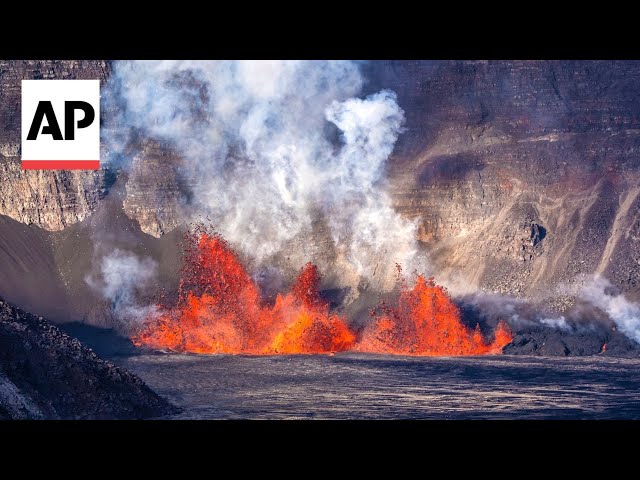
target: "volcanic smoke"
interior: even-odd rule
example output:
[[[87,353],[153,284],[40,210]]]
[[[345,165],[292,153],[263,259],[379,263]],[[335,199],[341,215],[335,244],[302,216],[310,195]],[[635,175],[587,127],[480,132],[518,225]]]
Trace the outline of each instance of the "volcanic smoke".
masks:
[[[287,268],[296,268],[308,259],[300,240],[317,235],[317,220],[323,220],[337,260],[317,259],[340,287],[350,286],[362,279],[382,292],[393,287],[395,261],[410,269],[426,269],[426,256],[417,254],[417,222],[396,213],[388,189],[385,166],[403,129],[404,114],[394,91],[362,92],[367,82],[355,61],[127,61],[114,63],[114,73],[104,91],[105,124],[103,130],[104,155],[107,162],[127,167],[137,158],[139,162],[140,137],[160,142],[163,147],[178,154],[183,161],[173,167],[180,178],[179,201],[180,217],[192,222],[204,217],[212,219],[218,232],[241,254],[251,257],[250,273],[270,268],[276,259],[289,258]],[[387,264],[376,259],[392,257]]]
[[[315,237],[319,220],[324,226],[331,255],[314,255],[335,287],[350,287],[352,303],[361,292],[357,285],[364,284],[374,292],[387,293],[395,288],[393,263],[421,272],[427,269],[426,255],[418,255],[417,222],[396,212],[387,189],[386,164],[403,129],[405,117],[395,92],[386,89],[364,95],[365,81],[358,62],[178,62],[117,62],[105,95],[105,112],[112,112],[103,137],[109,161],[127,161],[138,148],[139,136],[160,142],[185,160],[177,168],[185,190],[180,206],[187,220],[210,217],[222,235],[201,226],[185,237],[185,265],[175,299],[144,311],[145,324],[135,337],[136,344],[185,352],[270,354],[279,353],[323,353],[352,349],[414,355],[461,355],[499,352],[507,335],[506,327],[499,327],[493,344],[461,323],[460,313],[443,289],[419,276],[414,288],[402,287],[396,308],[380,310],[367,329],[356,332],[320,298],[318,267],[307,263],[288,292],[278,295],[272,303],[265,301],[251,273],[261,273],[275,264],[296,268],[309,259],[305,239]],[[248,259],[243,266],[230,245]],[[288,274],[275,268],[279,284]]]
[[[319,293],[320,276],[317,267],[307,262],[286,295],[278,294],[273,305],[267,305],[261,298],[259,289],[227,242],[211,228],[200,225],[186,234],[183,242],[184,262],[176,301],[168,305],[160,304],[156,314],[148,319],[133,339],[136,345],[182,352],[199,353],[296,354],[328,353],[348,350],[409,355],[475,355],[500,353],[503,347],[511,341],[511,334],[505,323],[498,324],[493,343],[487,342],[478,327],[473,332],[462,323],[459,311],[443,288],[420,276],[411,290],[402,279],[400,296],[396,307],[380,306],[380,313],[371,312],[375,319],[364,331],[360,342],[356,342],[356,333],[349,328],[346,319],[330,312],[328,303],[321,299]]]

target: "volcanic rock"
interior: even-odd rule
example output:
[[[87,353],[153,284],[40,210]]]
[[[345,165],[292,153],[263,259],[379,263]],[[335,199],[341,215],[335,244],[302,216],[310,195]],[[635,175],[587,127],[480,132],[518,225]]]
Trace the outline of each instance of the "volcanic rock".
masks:
[[[177,172],[181,162],[180,157],[167,148],[155,142],[146,141],[138,154],[134,156],[128,180],[126,184],[126,197],[124,201],[124,211],[131,218],[137,220],[142,231],[151,235],[158,237],[174,229],[183,221],[182,208],[186,200],[187,188],[183,186]]]
[[[560,284],[571,284],[585,275],[601,273],[634,299],[640,299],[640,202],[638,150],[640,146],[640,63],[619,61],[470,61],[434,62],[400,61],[396,62],[372,62],[365,67],[370,92],[389,87],[395,91],[408,119],[387,172],[397,210],[421,223],[419,238],[441,281],[446,280],[453,292],[480,288],[536,301],[549,298],[556,310],[563,311],[573,306],[573,299],[553,290]],[[19,170],[19,80],[23,78],[107,78],[111,70],[108,62],[13,61],[0,63],[0,154],[0,213],[22,222],[57,231],[88,217],[107,190],[108,183],[103,172],[23,172]],[[180,207],[188,198],[188,188],[181,184],[174,171],[176,156],[153,145],[141,148],[128,179],[125,213],[139,222],[141,230],[157,237],[170,231],[184,220]]]
[[[575,331],[562,331],[551,328],[532,328],[515,335],[512,342],[503,349],[503,353],[513,355],[556,356],[574,356],[597,355],[625,357],[640,357],[640,345],[622,334],[614,328],[608,328],[599,324],[592,324]]]
[[[175,408],[148,388],[140,378],[109,362],[101,359],[92,351],[42,318],[25,312],[0,300],[0,418],[19,419],[137,419],[159,417],[176,412]]]
[[[440,280],[447,280],[454,292],[480,289],[514,296],[536,302],[549,302],[558,312],[571,308],[575,299],[561,295],[556,286],[570,285],[591,274],[601,273],[633,299],[640,298],[638,283],[640,276],[640,202],[638,150],[640,146],[640,66],[639,62],[506,61],[373,63],[370,67],[371,91],[383,86],[398,91],[399,103],[407,114],[407,131],[401,136],[389,168],[396,209],[420,222],[420,239]]]

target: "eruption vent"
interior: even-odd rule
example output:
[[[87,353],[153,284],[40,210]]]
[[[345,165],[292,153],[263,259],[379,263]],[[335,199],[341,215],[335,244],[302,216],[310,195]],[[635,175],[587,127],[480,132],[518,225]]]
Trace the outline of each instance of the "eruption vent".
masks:
[[[505,322],[500,322],[495,332],[495,340],[491,343],[487,342],[477,325],[475,330],[471,330],[462,323],[460,313],[443,287],[436,285],[432,277],[426,280],[419,275],[413,288],[409,289],[404,280],[400,279],[401,289],[400,297],[395,307],[390,307],[384,304],[378,309],[371,312],[374,320],[365,330],[361,341],[356,350],[370,352],[394,354],[427,356],[448,355],[478,355],[500,353],[505,345],[511,342],[512,336]]]
[[[381,306],[378,312],[373,312],[375,319],[364,331],[360,343],[356,344],[356,335],[348,326],[345,319],[329,311],[329,305],[319,297],[320,276],[317,267],[310,263],[306,264],[286,295],[278,294],[273,305],[264,305],[258,286],[248,274],[227,242],[210,228],[200,226],[186,234],[183,244],[185,257],[177,300],[169,305],[159,305],[153,317],[148,319],[133,340],[136,345],[192,353],[296,354],[327,353],[352,349],[367,352],[413,355],[475,355],[499,353],[512,337],[506,324],[499,323],[493,342],[488,343],[478,328],[473,332],[462,323],[459,311],[443,288],[419,275],[414,287],[410,290],[401,279],[402,290],[396,307]]]
[[[345,320],[329,312],[329,306],[319,298],[318,289],[320,278],[316,267],[309,263],[303,268],[288,294],[278,295],[273,306],[263,306],[258,287],[240,263],[234,252],[222,237],[209,229],[201,227],[185,235],[184,243],[185,257],[177,303],[172,306],[160,306],[158,315],[146,322],[144,328],[134,339],[134,344],[183,352],[202,353],[293,354],[312,353],[326,353],[349,349],[355,341],[355,336],[347,326]]]

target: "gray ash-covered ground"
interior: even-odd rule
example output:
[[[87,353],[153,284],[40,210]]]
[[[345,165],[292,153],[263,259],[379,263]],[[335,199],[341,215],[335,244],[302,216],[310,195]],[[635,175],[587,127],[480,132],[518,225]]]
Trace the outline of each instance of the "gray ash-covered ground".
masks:
[[[22,311],[0,300],[0,419],[137,419],[159,417],[179,411],[156,394],[137,376],[100,358],[92,351],[42,318]]]
[[[640,359],[601,357],[544,358],[523,356],[447,357],[401,357],[343,353],[332,356],[269,356],[265,357],[152,354],[118,358],[117,362],[137,374],[159,393],[184,410],[171,418],[194,419],[238,418],[243,419],[554,419],[640,419]]]

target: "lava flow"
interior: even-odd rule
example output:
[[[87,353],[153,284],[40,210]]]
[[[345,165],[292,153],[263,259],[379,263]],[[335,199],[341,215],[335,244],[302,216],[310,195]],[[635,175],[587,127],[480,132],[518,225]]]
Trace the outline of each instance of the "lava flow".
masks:
[[[460,312],[443,287],[436,285],[432,278],[426,279],[418,275],[413,289],[408,288],[405,281],[401,280],[401,291],[396,307],[390,307],[384,304],[371,312],[375,320],[366,327],[361,340],[355,349],[360,351],[391,354],[428,356],[500,354],[503,347],[512,341],[512,335],[505,322],[500,322],[495,330],[493,342],[488,343],[477,324],[474,331],[462,324]]]
[[[320,277],[316,267],[309,262],[302,270],[287,295],[278,295],[273,306],[263,305],[258,287],[245,270],[228,244],[220,235],[202,226],[187,234],[183,243],[185,258],[176,305],[159,307],[158,315],[148,320],[141,331],[133,339],[136,345],[183,352],[202,353],[294,354],[311,353],[327,353],[350,349],[356,338],[342,318],[329,312],[329,306],[319,298],[318,288]]]
[[[293,354],[326,353],[349,350],[380,353],[410,355],[475,355],[499,353],[513,338],[505,323],[498,324],[492,343],[486,340],[478,326],[473,331],[462,323],[459,310],[453,303],[444,288],[420,276],[411,290],[400,277],[401,292],[396,307],[383,306],[372,312],[374,319],[363,331],[359,343],[344,318],[330,312],[329,307],[319,296],[320,277],[316,266],[310,263],[305,265],[287,294],[277,296],[273,305],[266,305],[261,299],[259,288],[243,267],[235,253],[221,236],[208,228],[201,226],[186,234],[183,244],[184,260],[177,300],[169,305],[159,305],[156,313],[132,339],[136,345],[181,352],[200,353]]]

